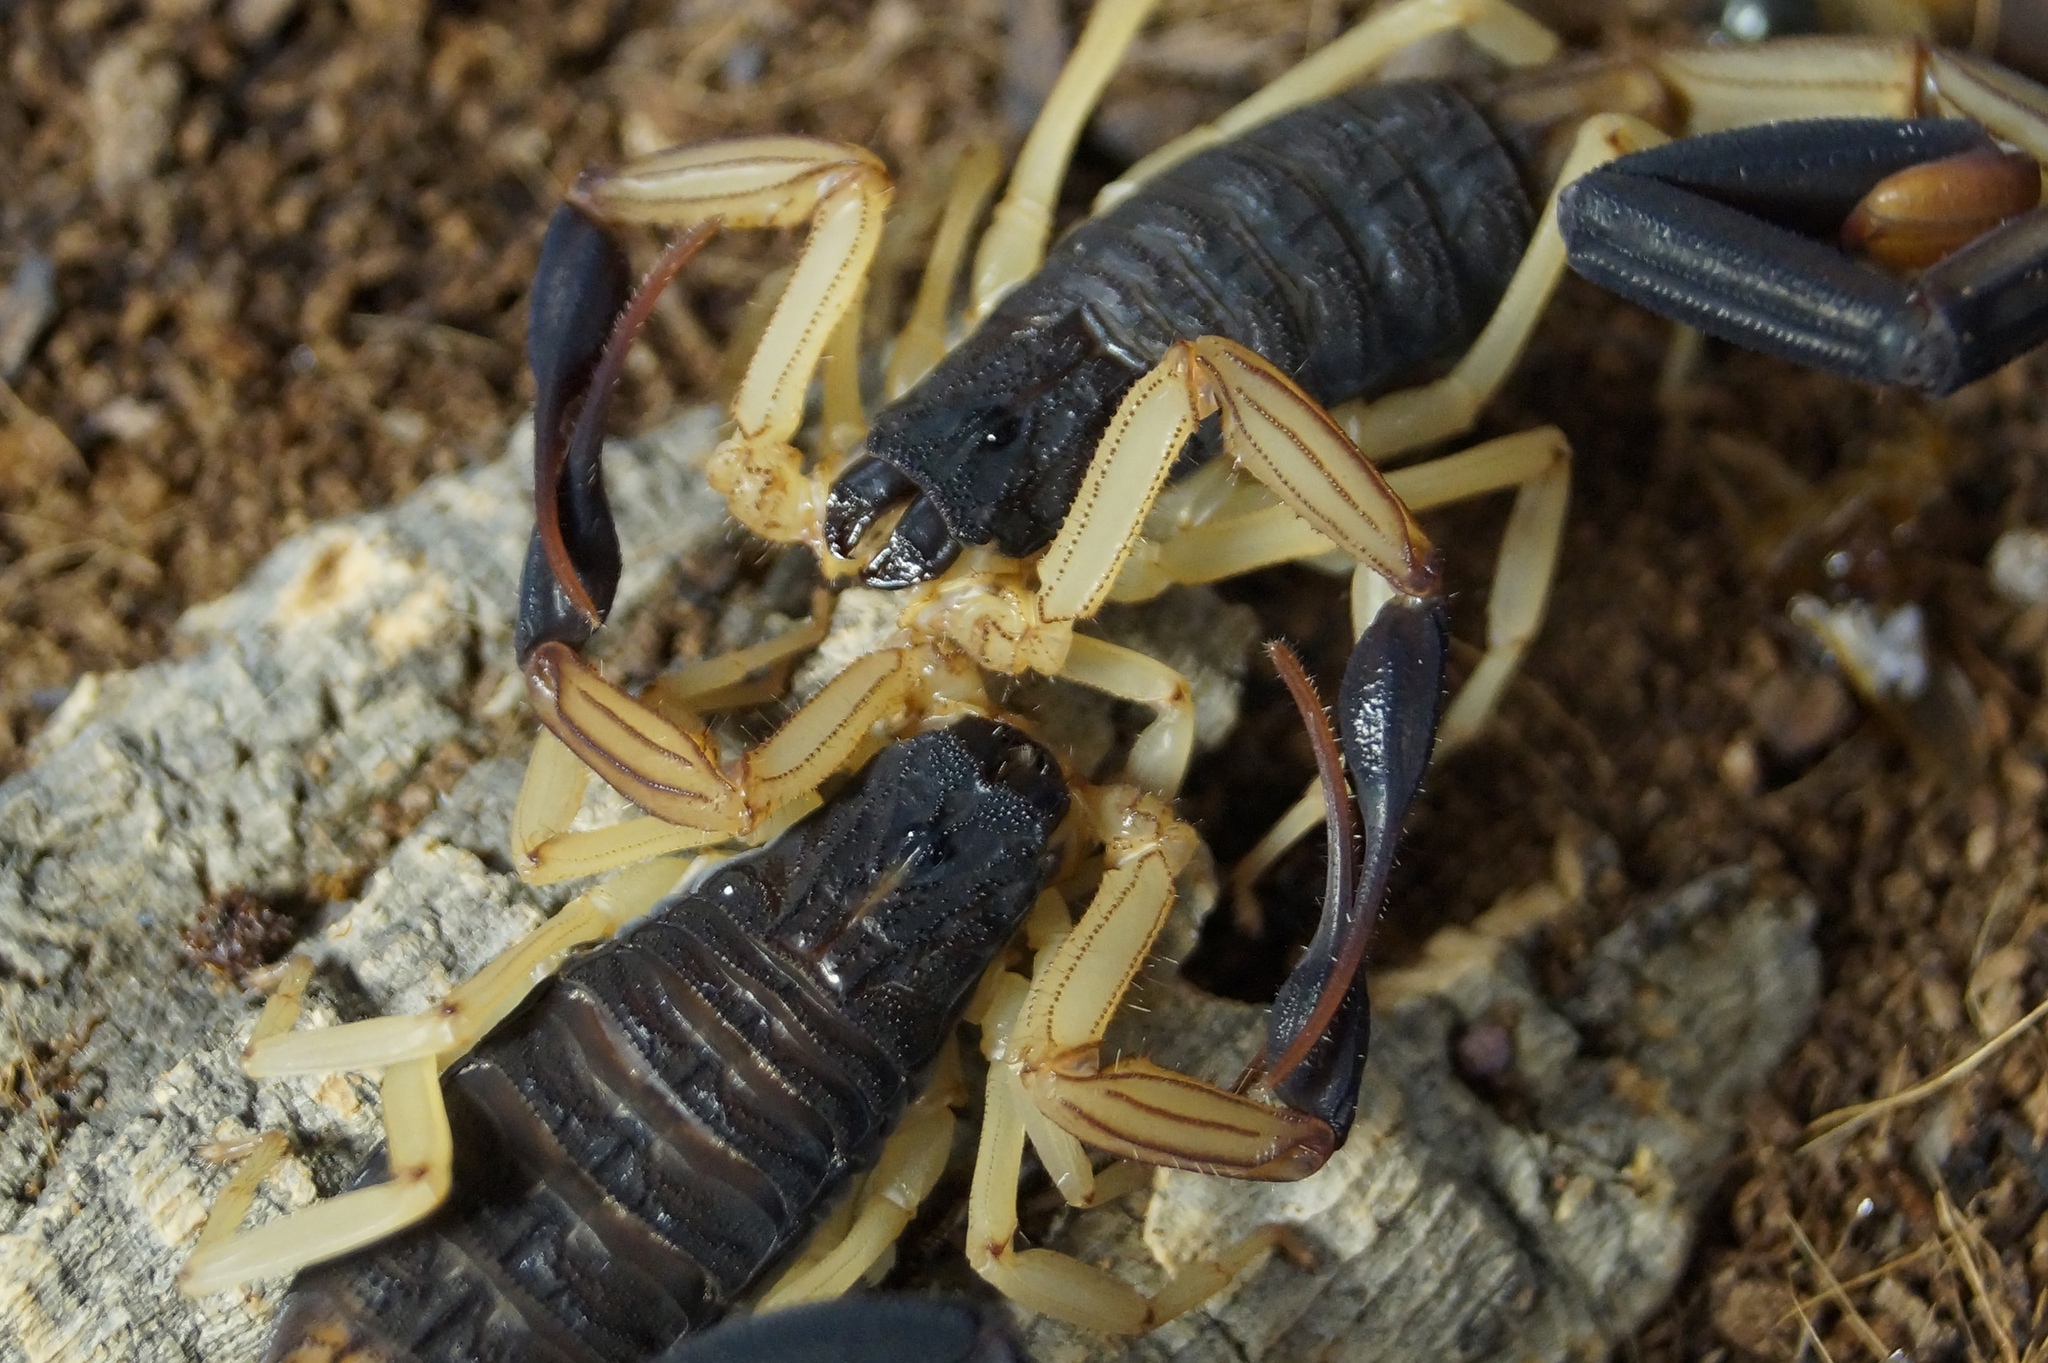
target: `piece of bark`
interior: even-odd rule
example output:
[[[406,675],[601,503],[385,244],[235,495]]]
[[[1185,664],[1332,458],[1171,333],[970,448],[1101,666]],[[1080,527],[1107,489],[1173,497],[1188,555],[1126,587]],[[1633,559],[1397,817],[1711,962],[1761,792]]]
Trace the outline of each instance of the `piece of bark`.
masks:
[[[385,512],[324,524],[280,546],[239,590],[184,617],[185,659],[81,682],[39,739],[40,760],[0,788],[0,1052],[19,1064],[29,1104],[0,1114],[0,1360],[233,1360],[254,1357],[277,1283],[195,1304],[175,1294],[172,1276],[226,1170],[194,1155],[200,1143],[273,1125],[293,1130],[328,1189],[369,1143],[372,1123],[356,1081],[251,1085],[233,1057],[261,1002],[190,962],[178,938],[209,898],[235,889],[282,902],[305,896],[325,877],[358,877],[377,834],[377,803],[401,793],[435,749],[454,739],[482,747],[483,711],[520,695],[509,652],[515,589],[530,527],[530,441],[519,436],[501,461],[437,481]],[[316,993],[312,1019],[415,1007],[476,967],[561,897],[519,887],[501,850],[515,775],[488,763],[377,872],[354,916],[359,994]],[[714,440],[719,414],[702,408],[646,437],[616,444],[607,462],[628,564],[617,609],[630,612],[687,554],[716,548],[730,532],[721,501],[704,488],[700,463]],[[306,1166],[290,1161],[269,1194],[295,1204],[312,1195]]]

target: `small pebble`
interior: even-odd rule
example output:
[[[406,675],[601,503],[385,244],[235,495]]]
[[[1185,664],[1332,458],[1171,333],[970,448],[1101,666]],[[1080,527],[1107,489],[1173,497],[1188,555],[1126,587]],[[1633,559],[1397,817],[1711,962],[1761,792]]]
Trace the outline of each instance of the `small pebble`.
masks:
[[[1925,639],[1924,617],[1918,605],[1908,604],[1881,616],[1876,607],[1862,600],[1832,607],[1812,595],[1795,596],[1787,610],[1791,618],[1816,638],[1863,692],[1870,696],[1904,701],[1917,698],[1926,691],[1931,674]]]
[[[1781,761],[1803,762],[1820,754],[1845,735],[1856,719],[1855,705],[1842,681],[1828,672],[1777,673],[1764,682],[1752,696],[1749,708],[1766,748]],[[1729,779],[1728,758],[1724,753],[1722,779]]]
[[[1739,737],[1729,744],[1722,754],[1717,766],[1719,776],[1726,787],[1738,795],[1746,796],[1754,794],[1760,785],[1760,767],[1755,746],[1746,738]]]
[[[47,256],[30,251],[19,263],[5,291],[0,293],[0,378],[10,382],[18,376],[40,338],[56,315],[55,266]]]
[[[1514,1061],[1514,1046],[1512,1033],[1504,1026],[1496,1022],[1479,1022],[1465,1029],[1455,1044],[1455,1059],[1459,1073],[1469,1081],[1486,1082],[1497,1080],[1509,1071]]]
[[[1986,562],[1994,590],[2011,604],[2024,607],[2048,605],[2048,531],[2033,529],[2006,530],[1996,541]]]

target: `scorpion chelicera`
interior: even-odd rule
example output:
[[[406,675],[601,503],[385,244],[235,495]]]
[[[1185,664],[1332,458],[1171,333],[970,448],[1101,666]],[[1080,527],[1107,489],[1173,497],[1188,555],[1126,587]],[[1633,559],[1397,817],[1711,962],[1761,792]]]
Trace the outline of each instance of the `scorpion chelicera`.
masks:
[[[1151,0],[1103,0],[1047,101],[974,261],[966,338],[945,349],[947,295],[993,175],[970,157],[950,199],[921,297],[883,381],[891,401],[861,433],[858,303],[891,189],[880,162],[859,149],[808,138],[751,138],[667,152],[581,181],[548,226],[528,347],[537,382],[535,514],[516,647],[543,728],[515,816],[514,849],[534,881],[625,867],[428,1014],[287,1036],[302,968],[267,1009],[248,1052],[252,1073],[383,1066],[390,1173],[310,1211],[234,1236],[254,1176],[238,1172],[189,1271],[199,1287],[339,1256],[472,1195],[462,1161],[505,1146],[510,1118],[466,1095],[535,1071],[545,1029],[595,1038],[629,1006],[649,1009],[641,1083],[665,1065],[719,1070],[678,1130],[726,1183],[695,1195],[766,1215],[748,1256],[712,1263],[636,1207],[664,1170],[641,1116],[611,1131],[561,1097],[590,1167],[536,1135],[525,1184],[572,1187],[554,1244],[461,1233],[468,1257],[495,1283],[516,1263],[567,1293],[603,1262],[672,1275],[661,1329],[692,1328],[725,1309],[807,1234],[856,1165],[881,1163],[764,1303],[831,1295],[873,1265],[922,1193],[903,1166],[932,1159],[951,1084],[942,1034],[957,1011],[980,1023],[992,1066],[969,1221],[970,1260],[1021,1302],[1106,1330],[1140,1330],[1198,1302],[1283,1237],[1263,1230],[1149,1298],[1071,1258],[1016,1246],[1015,1181],[1027,1138],[1070,1202],[1123,1186],[1086,1153],[1253,1178],[1298,1178],[1318,1168],[1349,1127],[1369,1025],[1361,963],[1401,818],[1431,756],[1479,730],[1538,625],[1558,554],[1571,455],[1557,430],[1530,431],[1383,476],[1377,465],[1467,429],[1508,372],[1566,267],[1700,330],[1825,369],[1945,393],[2048,335],[2048,216],[2037,204],[2048,139],[2048,91],[1981,60],[1904,41],[1808,40],[1553,64],[1555,37],[1501,0],[1402,0],[1219,120],[1142,161],[1047,255],[1052,206],[1081,127]],[[1287,561],[1335,556],[1352,562],[1356,648],[1336,707],[1358,834],[1330,733],[1318,738],[1319,782],[1265,846],[1327,816],[1334,869],[1320,930],[1276,1000],[1266,1047],[1234,1089],[1101,1054],[1103,1036],[1200,850],[1168,808],[1192,746],[1187,683],[1162,663],[1074,629],[1104,604]],[[808,224],[806,243],[742,382],[708,475],[741,523],[904,596],[898,635],[842,670],[765,742],[728,764],[700,716],[739,676],[815,642],[816,630],[692,668],[629,696],[577,652],[606,616],[621,568],[600,468],[606,405],[653,300],[717,228]],[[1119,786],[1085,787],[987,702],[983,672],[1054,674],[1155,708]],[[1487,652],[1437,723],[1445,646],[1439,563],[1413,512],[1507,488],[1517,490],[1490,599]],[[411,1299],[440,1218],[376,1254],[415,1264],[342,1290],[305,1286],[299,1338],[344,1338],[389,1304],[407,1338],[459,1309],[449,1298]],[[1361,84],[1398,47],[1454,29],[1512,70],[1488,80]],[[1005,889],[953,856],[983,792],[1040,810]],[[890,990],[939,957],[945,987],[864,1011],[840,961],[888,942]],[[637,287],[606,224],[627,220],[684,229]],[[633,991],[617,964],[672,938],[696,953],[666,989]],[[592,772],[646,812],[611,829],[570,830]],[[1051,866],[1105,848],[1090,908],[1070,923]],[[884,1087],[855,1099],[820,1076],[895,1044]],[[682,850],[768,841],[673,896]],[[533,979],[630,923],[620,942],[567,966],[531,1010],[513,1016]],[[813,461],[791,446],[822,368],[824,427]],[[522,1327],[566,1339],[580,1327],[521,1295]],[[768,1168],[813,1127],[817,1147],[800,1180]],[[1083,812],[1065,858],[1050,853],[1059,802]],[[1004,942],[1019,921],[1036,969],[1014,973]],[[1007,755],[992,768],[935,756],[947,744]],[[435,1075],[511,1018],[447,1079],[457,1141]],[[767,1036],[796,1048],[771,1078],[758,1051]],[[1027,767],[1049,783],[1039,805],[1009,787]],[[744,1037],[750,1070],[701,1038]],[[758,962],[800,961],[786,993]],[[820,807],[821,785],[861,773]]]

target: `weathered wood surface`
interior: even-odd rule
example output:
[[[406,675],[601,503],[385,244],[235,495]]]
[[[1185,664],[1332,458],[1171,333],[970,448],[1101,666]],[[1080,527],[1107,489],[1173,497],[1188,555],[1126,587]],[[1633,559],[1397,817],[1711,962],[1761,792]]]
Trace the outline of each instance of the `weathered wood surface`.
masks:
[[[238,888],[285,896],[352,867],[377,800],[398,794],[439,744],[464,737],[510,673],[510,611],[530,523],[528,456],[517,439],[505,459],[432,484],[390,511],[320,526],[280,547],[240,590],[185,617],[186,659],[85,682],[54,718],[41,761],[0,788],[0,1041],[8,1054],[90,1032],[67,1066],[68,1101],[88,1115],[67,1132],[58,1110],[9,1114],[0,1150],[0,1359],[236,1360],[253,1356],[277,1288],[193,1304],[173,1293],[172,1275],[225,1171],[194,1157],[199,1143],[260,1126],[285,1125],[305,1135],[323,1185],[331,1187],[372,1135],[356,1083],[250,1085],[230,1059],[259,1002],[223,987],[182,956],[178,935],[210,895]],[[495,769],[474,772],[455,800],[397,848],[334,947],[345,963],[376,956],[342,1006],[354,1012],[415,1007],[486,959],[561,897],[528,892],[507,874]],[[621,444],[610,465],[628,563],[620,608],[641,602],[682,554],[714,548],[731,531],[697,470],[717,417],[701,410],[649,438]],[[285,1195],[302,1201],[312,1187],[302,1167],[280,1182]],[[372,945],[382,922],[414,947]]]
[[[268,1186],[262,1216],[334,1188],[376,1137],[360,1076],[252,1085],[232,1060],[260,1004],[185,962],[177,936],[210,894],[238,887],[287,896],[351,864],[376,802],[404,788],[438,744],[476,735],[484,713],[508,701],[510,611],[528,524],[523,454],[432,485],[391,511],[316,528],[280,548],[242,590],[187,617],[187,658],[86,684],[53,723],[38,764],[0,789],[0,1047],[45,1056],[60,1038],[88,1035],[63,1068],[75,1124],[51,1100],[7,1118],[0,1143],[0,1360],[254,1359],[281,1283],[188,1303],[171,1282],[226,1171],[196,1154],[202,1144],[272,1126],[291,1130],[300,1152]],[[1050,1359],[1555,1358],[1593,1354],[1655,1308],[1683,1265],[1692,1219],[1750,1093],[1805,1026],[1818,982],[1807,908],[1753,897],[1734,873],[1692,887],[1601,945],[1584,991],[1561,1007],[1541,997],[1513,940],[1535,919],[1573,907],[1547,885],[1501,906],[1474,931],[1439,937],[1429,962],[1380,982],[1381,1013],[1358,1132],[1328,1171],[1294,1188],[1259,1188],[1167,1175],[1157,1195],[1068,1220],[1058,1242],[1140,1278],[1160,1272],[1147,1244],[1170,1259],[1266,1219],[1296,1222],[1320,1255],[1315,1272],[1273,1262],[1208,1310],[1140,1342],[1105,1341],[1042,1322],[1029,1324],[1033,1353]],[[466,975],[566,896],[519,885],[501,849],[520,764],[485,760],[390,855],[318,941],[323,961],[308,1022],[417,1008]],[[696,470],[714,423],[702,412],[617,450],[611,464],[629,566],[618,614],[629,615],[680,556],[712,549],[730,532]],[[1172,614],[1218,610],[1213,598],[1119,619],[1118,638],[1171,640],[1196,675],[1206,731],[1228,726],[1252,631],[1241,611],[1199,630]],[[1251,1047],[1259,1012],[1164,986],[1143,1029],[1165,1058],[1225,1074]],[[1506,1122],[1452,1071],[1452,1041],[1468,1019],[1511,1019],[1523,1118]],[[841,654],[886,617],[882,603],[848,596],[834,643]],[[1106,744],[1104,720],[1079,712],[1063,720],[1076,746]]]

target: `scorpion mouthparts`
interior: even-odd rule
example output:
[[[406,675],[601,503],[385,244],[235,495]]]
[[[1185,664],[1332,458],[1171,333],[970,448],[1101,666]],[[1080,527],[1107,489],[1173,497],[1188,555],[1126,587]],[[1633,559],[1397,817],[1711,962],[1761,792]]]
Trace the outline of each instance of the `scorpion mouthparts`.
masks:
[[[861,538],[892,507],[918,494],[917,483],[893,465],[868,455],[853,461],[834,483],[828,495],[824,520],[827,545],[841,558],[852,558]]]
[[[936,577],[954,562],[962,550],[935,505],[923,496],[912,502],[886,543],[862,571],[862,578],[869,586],[885,590],[909,587]]]

